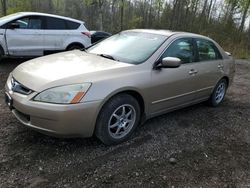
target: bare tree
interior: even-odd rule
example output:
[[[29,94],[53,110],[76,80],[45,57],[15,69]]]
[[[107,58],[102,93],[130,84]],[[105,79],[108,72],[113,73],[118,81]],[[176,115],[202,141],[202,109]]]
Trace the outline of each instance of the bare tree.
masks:
[[[1,0],[2,10],[3,14],[6,15],[7,15],[7,0]]]
[[[122,31],[123,30],[124,18],[124,0],[121,0],[121,9],[120,7],[121,11],[121,15],[120,20],[121,18],[120,23],[120,30]]]
[[[244,0],[246,1],[241,1],[241,5],[242,7],[243,13],[240,26],[240,31],[243,32],[247,17],[248,12],[250,8],[250,0]]]

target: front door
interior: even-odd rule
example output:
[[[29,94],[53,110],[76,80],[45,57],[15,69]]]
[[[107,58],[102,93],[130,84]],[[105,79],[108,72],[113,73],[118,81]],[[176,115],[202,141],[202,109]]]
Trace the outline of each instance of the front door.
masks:
[[[185,38],[181,39],[178,39],[171,44],[166,50],[163,54],[160,60],[166,57],[176,57],[181,59],[182,65],[178,68],[163,68],[159,70],[152,70],[152,83],[155,87],[151,88],[150,94],[151,108],[151,114],[159,113],[163,111],[172,109],[178,107],[184,106],[192,102],[195,98],[195,90],[197,89],[196,84],[196,73],[194,68],[196,59],[194,47],[194,43],[192,38]]]
[[[9,54],[9,55],[14,56],[39,56],[43,55],[44,47],[44,34],[43,36],[44,31],[42,28],[42,19],[38,16],[31,16],[27,17],[24,17],[14,21],[8,24],[14,23],[18,24],[19,28],[12,29],[8,29],[11,27],[7,27],[6,32],[6,41]]]

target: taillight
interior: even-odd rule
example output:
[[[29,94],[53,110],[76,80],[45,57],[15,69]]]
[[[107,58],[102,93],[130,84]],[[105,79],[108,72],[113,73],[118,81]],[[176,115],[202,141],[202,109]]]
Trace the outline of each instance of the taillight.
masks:
[[[91,33],[89,32],[81,32],[82,34],[88,36],[90,39],[91,37]]]

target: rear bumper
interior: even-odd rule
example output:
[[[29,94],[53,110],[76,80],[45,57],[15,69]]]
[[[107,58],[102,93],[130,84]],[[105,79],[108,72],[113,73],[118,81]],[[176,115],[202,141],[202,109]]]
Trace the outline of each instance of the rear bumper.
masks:
[[[94,134],[95,124],[99,107],[101,105],[101,101],[97,101],[72,105],[63,105],[43,103],[33,101],[28,97],[8,90],[8,88],[6,85],[6,91],[12,100],[12,107],[11,111],[20,122],[26,126],[40,132],[45,134],[50,135],[61,137],[90,137]]]

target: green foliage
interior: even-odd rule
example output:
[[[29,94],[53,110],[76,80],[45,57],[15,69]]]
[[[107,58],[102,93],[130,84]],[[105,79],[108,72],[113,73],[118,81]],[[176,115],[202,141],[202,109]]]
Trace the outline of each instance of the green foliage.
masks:
[[[143,19],[144,18],[140,17],[135,16],[130,20],[129,24],[129,28],[133,29],[137,28],[141,28],[142,27]]]
[[[8,5],[7,14],[11,14],[16,12],[27,11],[31,11],[32,9],[30,1],[28,0],[17,1],[13,0],[9,0],[8,3]]]
[[[84,20],[88,29],[93,30],[99,30],[103,25],[103,30],[114,33],[119,32],[121,28],[125,29],[140,28],[146,28],[165,29],[178,30],[204,34],[216,40],[223,46],[225,50],[233,53],[238,57],[244,58],[249,58],[250,50],[250,29],[245,27],[247,23],[250,12],[250,0],[168,0],[0,0],[1,10],[0,14],[4,12],[4,2],[7,2],[7,14],[23,11],[34,11],[52,13],[71,17]]]

